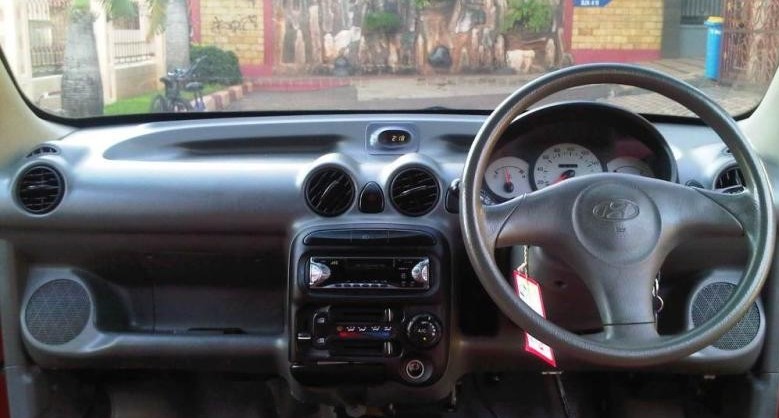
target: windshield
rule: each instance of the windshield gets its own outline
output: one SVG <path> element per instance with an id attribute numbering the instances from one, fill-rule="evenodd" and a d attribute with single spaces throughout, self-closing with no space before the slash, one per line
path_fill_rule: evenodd
<path id="1" fill-rule="evenodd" d="M 436 108 L 490 110 L 521 85 L 551 70 L 577 64 L 597 62 L 629 62 L 663 71 L 703 90 L 735 116 L 750 111 L 759 103 L 779 63 L 779 8 L 775 0 L 442 0 L 27 0 L 0 2 L 0 44 L 13 75 L 31 103 L 51 113 L 72 118 L 157 112 L 344 110 L 414 110 Z M 563 94 L 562 99 L 584 99 L 613 103 L 644 114 L 686 115 L 685 110 L 656 95 L 626 86 L 592 86 Z"/>

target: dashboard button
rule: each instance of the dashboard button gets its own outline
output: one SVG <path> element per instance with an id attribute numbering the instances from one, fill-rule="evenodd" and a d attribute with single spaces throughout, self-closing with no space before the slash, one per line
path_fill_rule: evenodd
<path id="1" fill-rule="evenodd" d="M 428 285 L 429 281 L 429 261 L 426 257 L 425 259 L 417 264 L 412 268 L 411 273 L 413 280 L 418 283 L 424 285 Z"/>
<path id="2" fill-rule="evenodd" d="M 317 262 L 311 261 L 309 265 L 309 287 L 317 287 L 321 285 L 329 279 L 331 275 L 331 270 L 327 265 Z"/>
<path id="3" fill-rule="evenodd" d="M 446 192 L 445 203 L 445 207 L 448 212 L 453 213 L 459 213 L 460 189 L 460 178 L 453 180 Z"/>
<path id="4" fill-rule="evenodd" d="M 328 317 L 326 313 L 319 312 L 315 314 L 313 318 L 313 326 L 314 336 L 317 337 L 326 336 L 328 332 Z"/>
<path id="5" fill-rule="evenodd" d="M 412 318 L 408 323 L 406 329 L 406 334 L 410 342 L 417 347 L 426 349 L 434 347 L 441 339 L 443 330 L 441 325 L 437 318 L 431 314 L 419 314 Z"/>
<path id="6" fill-rule="evenodd" d="M 359 203 L 359 211 L 366 213 L 381 213 L 384 209 L 384 199 L 382 190 L 376 182 L 370 182 L 365 185 L 360 194 Z"/>
<path id="7" fill-rule="evenodd" d="M 417 359 L 414 359 L 407 362 L 404 369 L 407 377 L 411 380 L 416 381 L 424 377 L 425 371 L 425 367 L 423 362 Z"/>

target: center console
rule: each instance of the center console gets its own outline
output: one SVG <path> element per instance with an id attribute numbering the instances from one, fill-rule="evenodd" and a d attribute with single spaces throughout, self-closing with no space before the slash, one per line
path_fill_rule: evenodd
<path id="1" fill-rule="evenodd" d="M 370 226 L 303 231 L 292 244 L 292 276 L 295 282 L 290 288 L 290 351 L 291 375 L 303 384 L 314 386 L 371 383 L 393 380 L 409 385 L 426 385 L 435 382 L 445 371 L 449 342 L 449 259 L 445 240 L 433 230 L 417 227 L 404 229 Z"/>

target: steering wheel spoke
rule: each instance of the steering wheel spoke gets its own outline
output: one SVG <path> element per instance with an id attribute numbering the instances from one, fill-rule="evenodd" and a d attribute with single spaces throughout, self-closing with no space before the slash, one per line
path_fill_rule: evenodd
<path id="1" fill-rule="evenodd" d="M 700 219 L 702 223 L 699 234 L 712 236 L 744 236 L 754 229 L 756 223 L 757 203 L 751 191 L 745 190 L 734 193 L 728 193 L 699 189 L 693 189 L 700 195 L 699 199 L 704 199 L 700 206 L 706 206 L 706 211 Z M 715 203 L 718 207 L 712 208 L 707 201 Z M 693 218 L 696 214 L 690 214 Z"/>
<path id="2" fill-rule="evenodd" d="M 558 219 L 549 212 L 559 210 L 561 206 L 550 204 L 556 200 L 550 198 L 549 193 L 544 191 L 538 191 L 521 195 L 506 202 L 497 205 L 485 206 L 483 210 L 483 221 L 485 230 L 490 232 L 489 242 L 493 243 L 495 249 L 522 244 L 543 245 L 550 245 L 555 243 L 560 234 L 559 222 L 554 221 Z"/>
<path id="3" fill-rule="evenodd" d="M 745 191 L 734 194 L 729 194 L 685 186 L 674 183 L 650 179 L 641 179 L 637 184 L 652 200 L 657 207 L 661 219 L 663 236 L 660 245 L 661 249 L 666 245 L 672 246 L 680 241 L 696 238 L 723 237 L 734 237 L 743 236 L 755 222 L 754 216 L 757 203 L 750 192 Z"/>
<path id="4" fill-rule="evenodd" d="M 654 304 L 652 288 L 660 263 L 652 258 L 639 263 L 624 265 L 612 265 L 582 253 L 571 263 L 577 270 L 581 279 L 589 289 L 600 315 L 606 338 L 619 338 L 623 339 L 634 337 L 643 340 L 657 336 Z"/>

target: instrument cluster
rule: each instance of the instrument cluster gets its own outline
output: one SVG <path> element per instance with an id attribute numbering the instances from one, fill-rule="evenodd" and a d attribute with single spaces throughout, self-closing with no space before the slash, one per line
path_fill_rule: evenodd
<path id="1" fill-rule="evenodd" d="M 666 142 L 652 124 L 640 116 L 619 108 L 595 103 L 564 103 L 543 108 L 530 112 L 517 119 L 496 148 L 485 174 L 482 196 L 485 203 L 499 203 L 530 192 L 552 186 L 565 180 L 590 174 L 608 172 L 638 175 L 672 181 L 676 180 L 675 161 Z"/>

